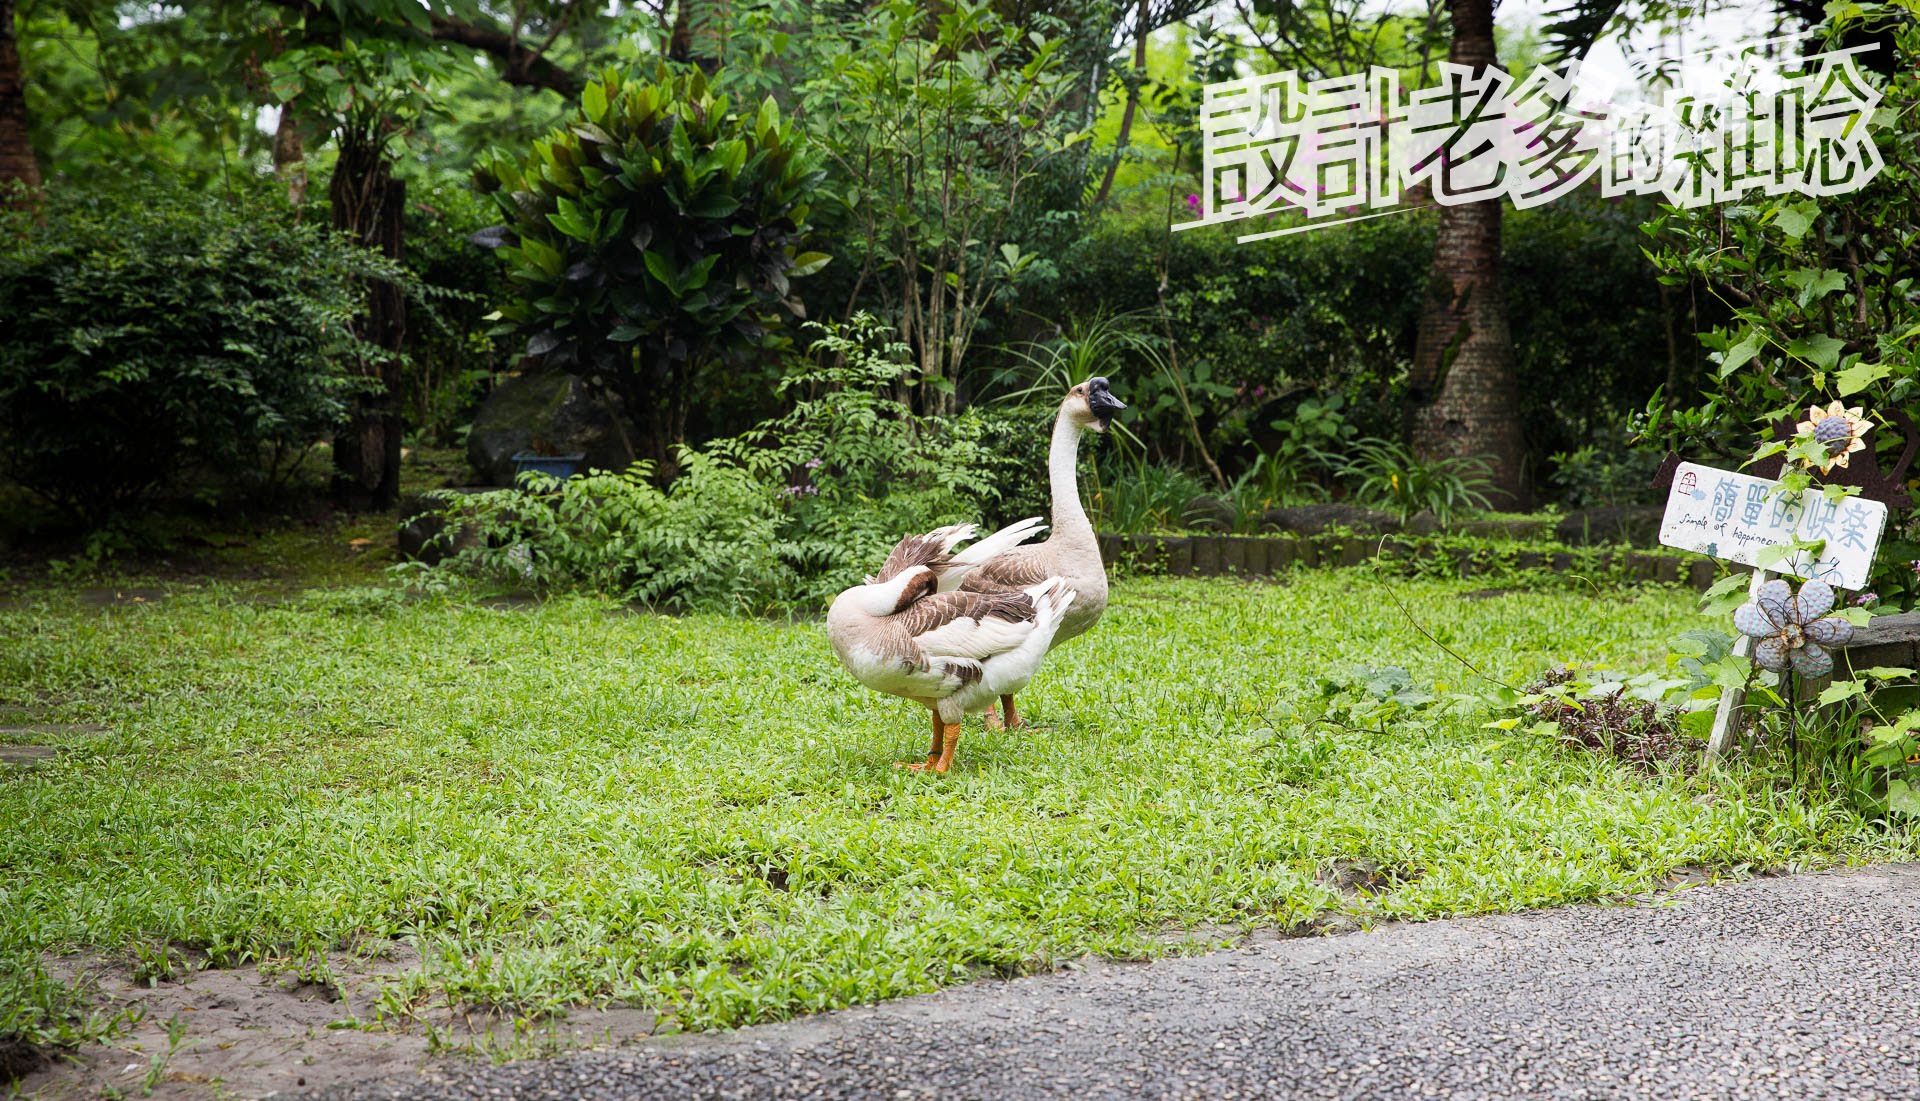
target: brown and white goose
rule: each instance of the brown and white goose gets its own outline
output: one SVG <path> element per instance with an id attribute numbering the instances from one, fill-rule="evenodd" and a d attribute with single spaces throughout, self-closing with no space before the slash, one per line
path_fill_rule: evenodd
<path id="1" fill-rule="evenodd" d="M 901 540 L 878 575 L 838 595 L 827 613 L 828 637 L 843 666 L 866 686 L 917 702 L 931 711 L 934 738 L 925 762 L 902 763 L 899 767 L 945 773 L 951 765 L 964 715 L 984 710 L 997 697 L 1024 689 L 1037 669 L 1076 594 L 1058 578 L 1047 578 L 1014 592 L 970 593 L 951 590 L 967 573 L 1034 533 L 1040 522 L 1034 517 L 990 535 L 957 555 L 952 548 L 973 534 L 973 524 L 956 525 Z"/>
<path id="2" fill-rule="evenodd" d="M 1077 594 L 1049 645 L 1056 646 L 1089 630 L 1099 620 L 1107 605 L 1108 585 L 1093 526 L 1081 502 L 1077 484 L 1077 455 L 1080 439 L 1086 431 L 1105 432 L 1113 417 L 1127 407 L 1111 394 L 1107 378 L 1095 376 L 1069 389 L 1059 408 L 1052 433 L 1048 464 L 1052 506 L 1052 531 L 1044 542 L 1008 548 L 968 571 L 958 585 L 963 593 L 1015 593 L 1057 576 Z M 1001 694 L 1000 704 L 1008 729 L 1020 725 L 1013 691 Z M 996 718 L 989 712 L 988 723 L 993 726 Z"/>

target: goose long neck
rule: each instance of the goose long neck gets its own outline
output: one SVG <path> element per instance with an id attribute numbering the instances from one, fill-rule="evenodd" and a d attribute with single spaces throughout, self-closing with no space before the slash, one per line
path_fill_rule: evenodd
<path id="1" fill-rule="evenodd" d="M 1049 463 L 1053 538 L 1092 538 L 1092 525 L 1080 499 L 1077 482 L 1077 453 L 1081 432 L 1063 410 L 1056 419 L 1051 440 Z"/>

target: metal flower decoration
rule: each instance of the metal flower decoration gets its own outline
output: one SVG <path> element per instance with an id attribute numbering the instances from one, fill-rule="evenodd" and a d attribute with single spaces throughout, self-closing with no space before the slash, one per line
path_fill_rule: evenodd
<path id="1" fill-rule="evenodd" d="M 1753 660 L 1764 669 L 1778 673 L 1791 668 L 1805 678 L 1823 676 L 1833 671 L 1833 659 L 1829 649 L 1843 645 L 1852 638 L 1853 628 L 1847 620 L 1827 615 L 1836 601 L 1833 589 L 1823 581 L 1807 580 L 1796 597 L 1786 580 L 1774 579 L 1763 584 L 1753 601 L 1739 607 L 1733 616 L 1737 630 L 1755 639 Z"/>
<path id="2" fill-rule="evenodd" d="M 1797 424 L 1794 429 L 1800 434 L 1810 434 L 1825 447 L 1827 459 L 1818 466 L 1823 475 L 1835 467 L 1847 468 L 1851 454 L 1865 448 L 1864 435 L 1873 426 L 1863 415 L 1864 407 L 1846 408 L 1836 399 L 1825 410 L 1816 405 L 1809 407 L 1808 419 Z"/>

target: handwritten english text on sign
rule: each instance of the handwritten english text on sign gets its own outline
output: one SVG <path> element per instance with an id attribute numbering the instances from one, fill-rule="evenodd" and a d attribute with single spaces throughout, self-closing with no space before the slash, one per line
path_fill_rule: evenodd
<path id="1" fill-rule="evenodd" d="M 1825 541 L 1817 557 L 1802 551 L 1764 565 L 1767 570 L 1804 578 L 1816 578 L 1839 588 L 1859 590 L 1865 586 L 1887 517 L 1887 505 L 1853 496 L 1830 502 L 1817 488 L 1804 491 L 1796 497 L 1777 491 L 1777 481 L 1685 462 L 1676 470 L 1660 531 L 1661 544 L 1757 567 L 1763 549 L 1790 544 L 1796 538 L 1803 542 Z"/>

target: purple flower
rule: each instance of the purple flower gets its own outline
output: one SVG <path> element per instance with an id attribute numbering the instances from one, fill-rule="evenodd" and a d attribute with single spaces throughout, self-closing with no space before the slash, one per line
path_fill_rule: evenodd
<path id="1" fill-rule="evenodd" d="M 1198 212 L 1201 207 L 1201 198 L 1196 194 L 1190 194 L 1186 196 L 1186 201 L 1191 211 Z"/>
<path id="2" fill-rule="evenodd" d="M 1865 592 L 1854 599 L 1853 604 L 1856 606 L 1866 606 L 1877 602 L 1879 598 L 1877 594 L 1872 592 Z"/>
<path id="3" fill-rule="evenodd" d="M 1264 386 L 1256 386 L 1253 392 L 1255 398 L 1264 398 L 1265 390 Z"/>
<path id="4" fill-rule="evenodd" d="M 811 470 L 816 469 L 823 465 L 823 460 L 817 457 L 807 461 L 804 465 L 804 469 Z"/>

